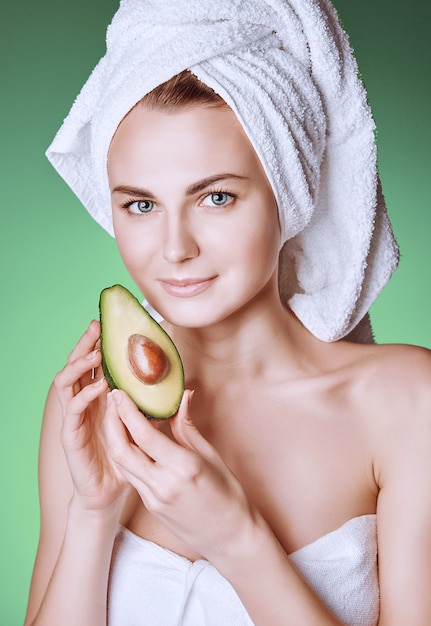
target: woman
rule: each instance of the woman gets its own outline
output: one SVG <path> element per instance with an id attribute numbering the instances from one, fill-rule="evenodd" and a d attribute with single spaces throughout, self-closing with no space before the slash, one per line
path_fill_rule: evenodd
<path id="1" fill-rule="evenodd" d="M 277 2 L 187 3 L 188 18 L 180 3 L 123 2 L 108 32 L 107 54 L 90 79 L 49 151 L 50 158 L 96 219 L 114 235 L 126 267 L 176 344 L 184 362 L 187 389 L 176 417 L 157 425 L 146 421 L 123 391 L 110 392 L 100 371 L 99 326 L 94 320 L 71 353 L 48 396 L 41 442 L 41 538 L 32 584 L 26 624 L 277 624 L 426 625 L 431 619 L 431 602 L 428 594 L 431 505 L 430 355 L 427 350 L 405 346 L 376 346 L 368 341 L 365 313 L 394 268 L 397 256 L 376 176 L 372 121 L 347 43 L 329 3 Z"/>

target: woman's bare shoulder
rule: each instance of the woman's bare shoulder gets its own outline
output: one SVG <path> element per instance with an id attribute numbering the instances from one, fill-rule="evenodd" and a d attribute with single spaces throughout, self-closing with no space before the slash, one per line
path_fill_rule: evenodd
<path id="1" fill-rule="evenodd" d="M 356 415 L 365 427 L 369 426 L 374 436 L 384 439 L 386 431 L 395 426 L 407 431 L 423 428 L 425 423 L 431 424 L 431 350 L 423 347 L 403 344 L 344 345 L 340 345 L 340 357 L 337 363 L 337 379 L 344 383 L 343 387 L 347 395 L 352 415 Z"/>
<path id="2" fill-rule="evenodd" d="M 374 344 L 363 346 L 356 346 L 352 349 L 350 362 L 352 375 L 359 385 L 366 385 L 369 390 L 381 395 L 390 394 L 391 397 L 409 393 L 423 393 L 427 396 L 431 397 L 431 350 L 424 347 L 404 344 Z"/>
<path id="3" fill-rule="evenodd" d="M 386 441 L 389 433 L 397 431 L 405 438 L 416 437 L 421 432 L 428 437 L 431 426 L 431 351 L 424 347 L 400 344 L 366 346 L 358 350 L 352 364 L 351 388 L 361 416 L 366 418 L 374 434 L 381 443 Z"/>

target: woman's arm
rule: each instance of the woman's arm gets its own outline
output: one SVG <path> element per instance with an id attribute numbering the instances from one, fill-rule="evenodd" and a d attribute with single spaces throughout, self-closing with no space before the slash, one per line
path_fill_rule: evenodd
<path id="1" fill-rule="evenodd" d="M 32 578 L 25 626 L 33 620 L 40 605 L 46 590 L 60 550 L 66 524 L 68 505 L 73 493 L 73 487 L 63 450 L 60 442 L 61 420 L 61 408 L 52 385 L 47 397 L 43 419 L 39 451 L 39 490 L 40 512 L 40 531 L 38 548 Z"/>
<path id="2" fill-rule="evenodd" d="M 247 610 L 255 626 L 295 626 L 299 624 L 306 626 L 342 626 L 342 624 L 292 566 L 285 552 L 265 523 L 259 520 L 248 531 L 243 531 L 225 554 L 216 555 L 211 559 L 214 565 L 234 587 Z"/>
<path id="3" fill-rule="evenodd" d="M 107 390 L 105 381 L 92 381 L 91 371 L 100 365 L 100 353 L 94 350 L 99 334 L 99 325 L 94 321 L 70 355 L 66 366 L 57 376 L 46 403 L 41 438 L 39 467 L 41 522 L 40 540 L 33 575 L 25 625 L 99 625 L 106 625 L 106 589 L 113 543 L 123 500 L 124 482 L 118 478 L 106 453 L 103 431 L 104 406 L 103 399 Z"/>
<path id="4" fill-rule="evenodd" d="M 379 574 L 381 598 L 381 609 L 379 626 L 426 626 L 431 624 L 431 352 L 418 348 L 403 348 L 402 360 L 390 367 L 388 372 L 382 371 L 378 384 L 379 388 L 371 398 L 379 409 L 375 416 L 374 438 L 375 442 L 375 471 L 380 490 L 378 501 Z"/>

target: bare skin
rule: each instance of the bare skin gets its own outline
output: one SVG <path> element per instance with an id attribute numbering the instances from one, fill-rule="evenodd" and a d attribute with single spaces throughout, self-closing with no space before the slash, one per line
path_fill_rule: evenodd
<path id="1" fill-rule="evenodd" d="M 110 178 L 113 189 L 123 186 L 149 190 L 156 209 L 144 218 L 122 208 L 124 191 L 113 191 L 113 210 L 118 246 L 132 277 L 166 319 L 165 325 L 180 350 L 187 374 L 186 391 L 177 417 L 158 426 L 144 420 L 123 391 L 108 395 L 106 383 L 90 381 L 91 368 L 100 366 L 100 353 L 94 352 L 99 336 L 98 322 L 93 322 L 72 353 L 48 397 L 42 434 L 40 467 L 42 528 L 26 624 L 105 624 L 107 579 L 115 532 L 119 522 L 137 534 L 191 559 L 206 558 L 231 582 L 256 625 L 340 624 L 289 564 L 287 555 L 356 517 L 377 512 L 381 601 L 380 626 L 425 626 L 431 622 L 431 600 L 426 586 L 431 577 L 431 453 L 431 356 L 427 350 L 404 346 L 361 346 L 342 341 L 327 345 L 313 337 L 279 301 L 277 289 L 277 258 L 272 251 L 278 236 L 268 184 L 226 108 L 192 116 L 189 109 L 169 115 L 159 112 L 133 114 L 116 137 L 111 149 Z M 208 185 L 190 197 L 190 185 L 216 172 L 232 172 L 245 179 L 223 180 L 223 189 L 236 198 L 220 211 L 207 206 L 221 192 Z M 172 283 L 172 276 L 186 275 L 210 280 L 198 297 L 177 296 L 184 286 Z M 194 123 L 213 150 L 185 147 L 180 133 L 190 136 Z M 171 138 L 175 127 L 180 155 L 162 133 Z M 261 242 L 258 268 L 254 238 Z M 248 238 L 237 237 L 247 222 Z M 242 212 L 254 205 L 253 218 Z M 232 280 L 238 286 L 234 293 L 228 289 Z M 165 146 L 157 155 L 154 147 Z M 146 199 L 138 193 L 134 201 Z"/>

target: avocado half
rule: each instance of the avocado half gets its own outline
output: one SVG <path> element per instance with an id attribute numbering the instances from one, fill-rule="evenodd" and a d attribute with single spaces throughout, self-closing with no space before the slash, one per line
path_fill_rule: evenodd
<path id="1" fill-rule="evenodd" d="M 151 419 L 167 419 L 177 412 L 184 390 L 184 370 L 178 350 L 167 333 L 150 315 L 133 295 L 122 285 L 117 284 L 103 290 L 100 295 L 99 305 L 101 328 L 101 347 L 103 372 L 111 390 L 117 388 L 125 391 L 145 416 Z"/>

